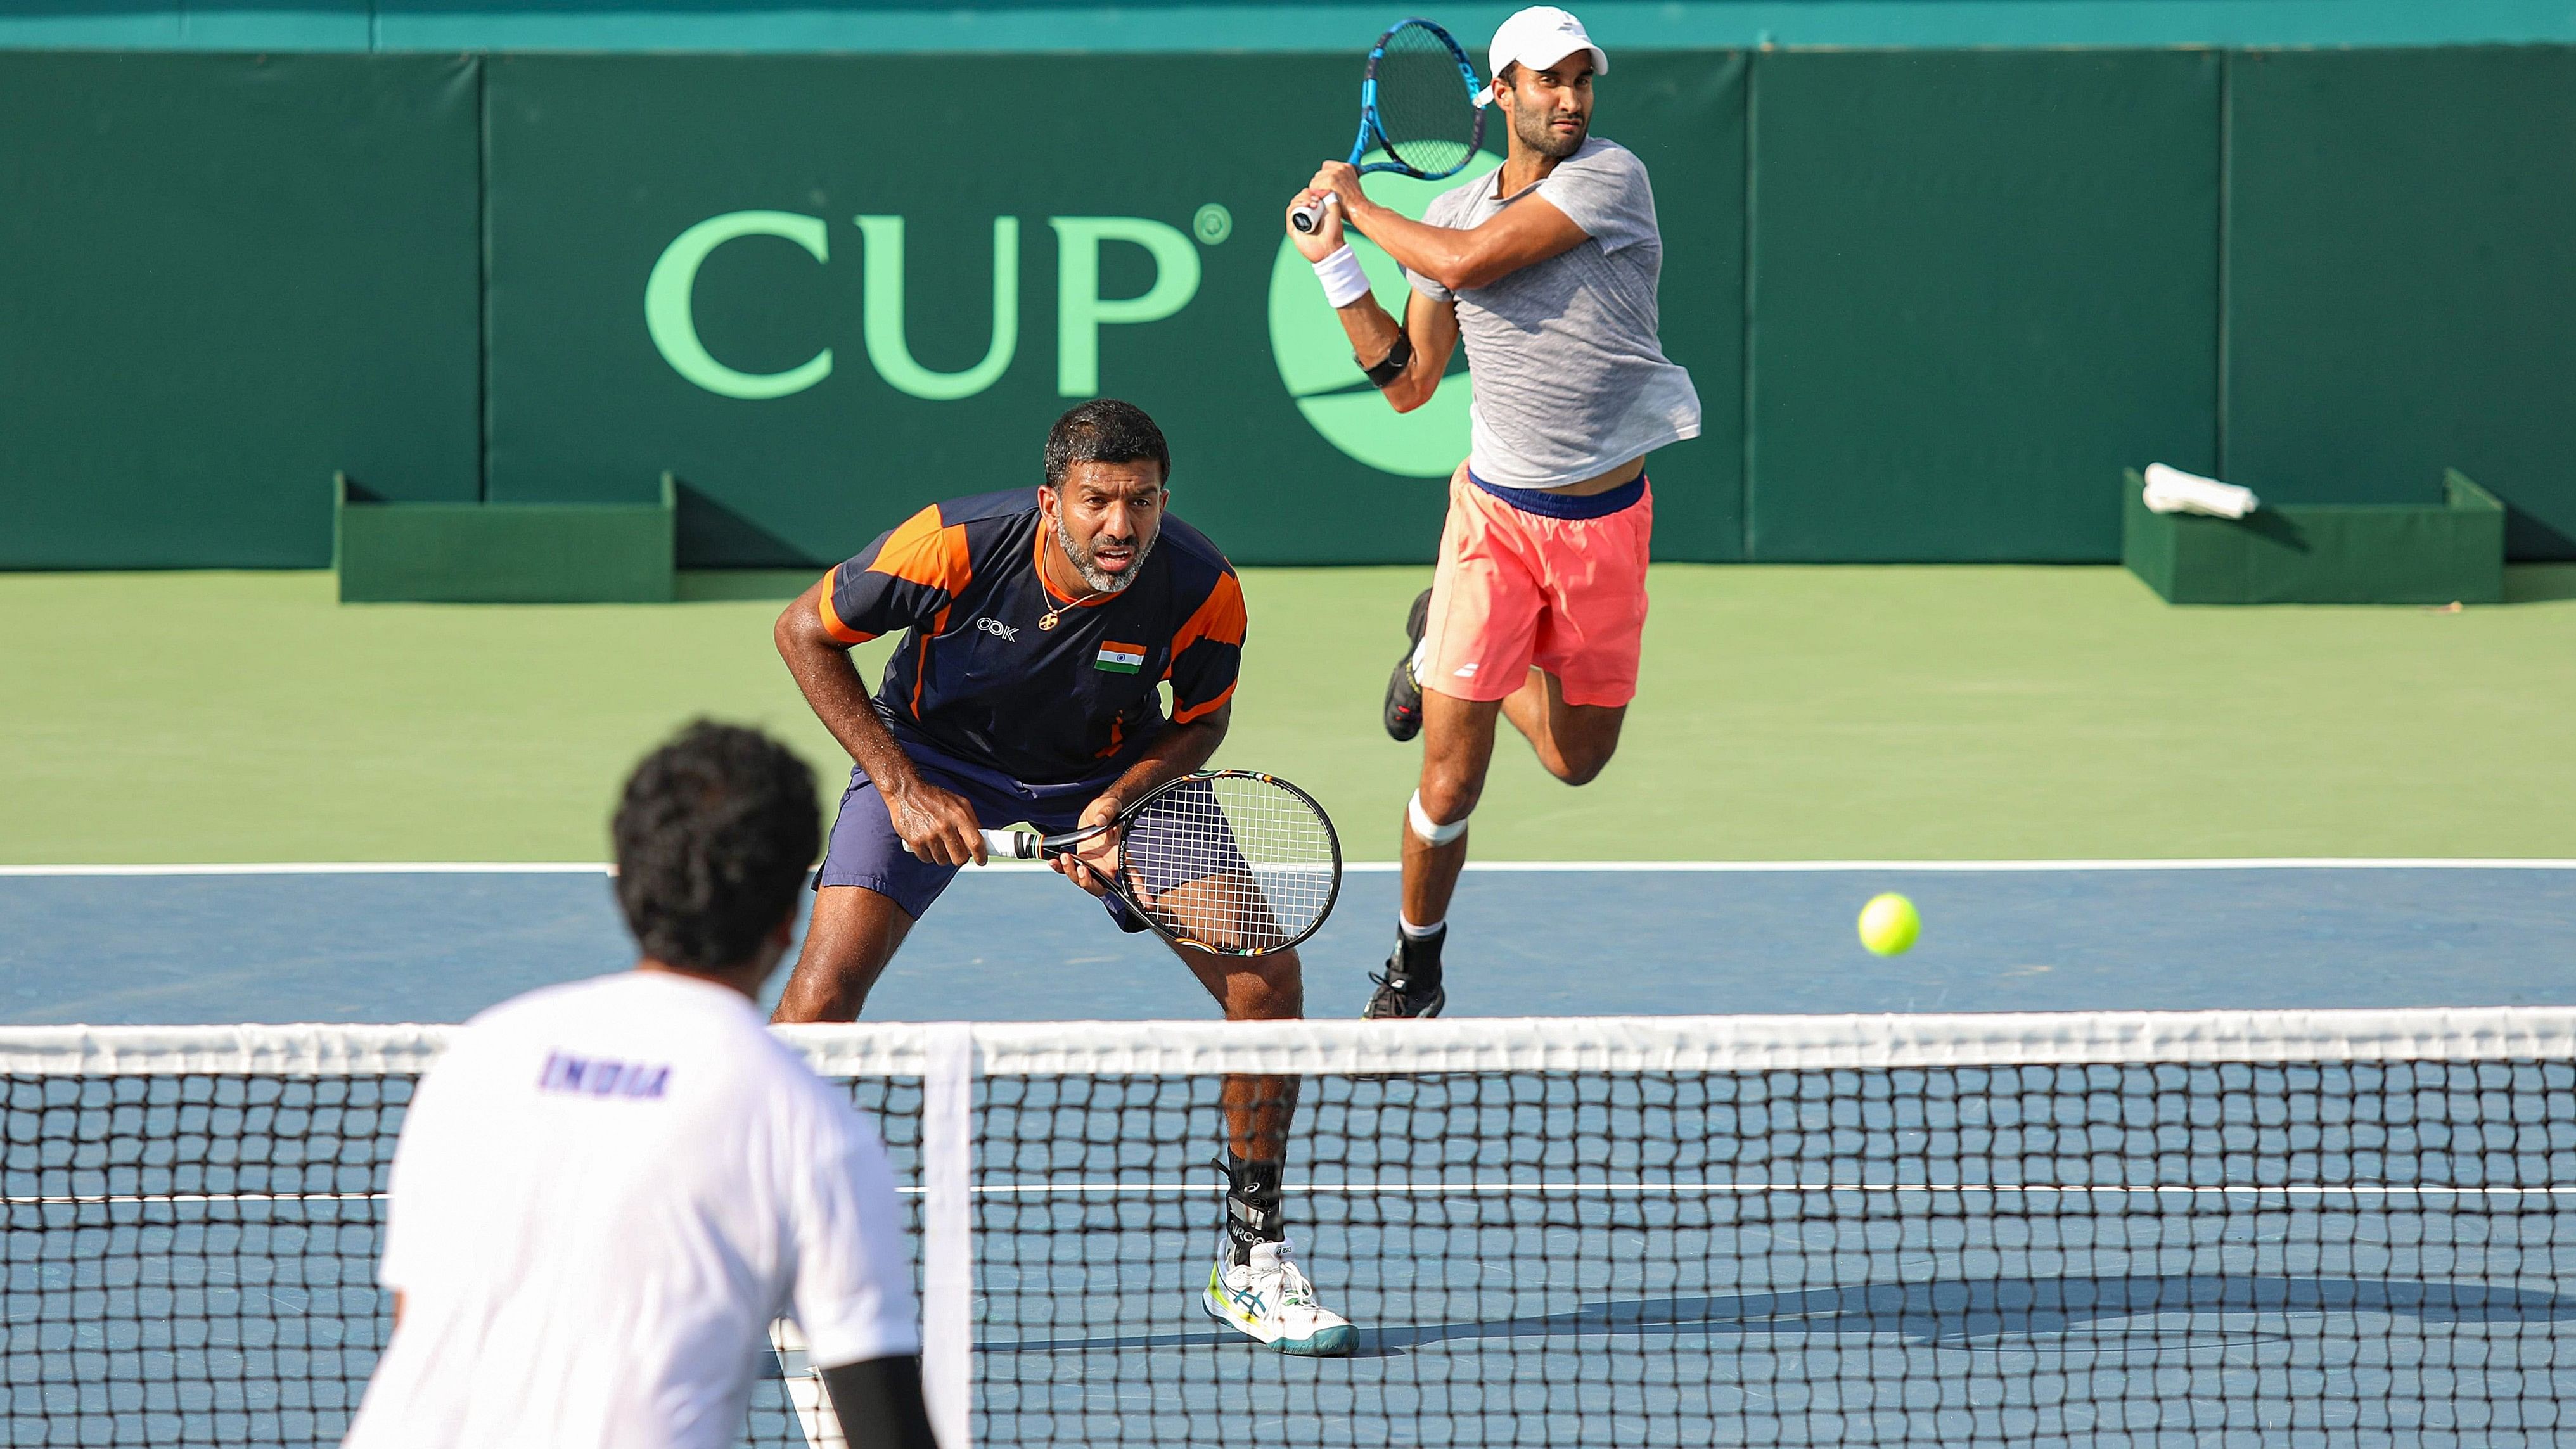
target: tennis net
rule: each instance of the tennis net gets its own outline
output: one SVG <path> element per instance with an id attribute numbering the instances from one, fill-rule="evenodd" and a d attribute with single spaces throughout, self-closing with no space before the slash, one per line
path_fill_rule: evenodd
<path id="1" fill-rule="evenodd" d="M 1327 1445 L 2549 1444 L 2576 1432 L 2576 1156 L 2576 1010 L 2495 1010 L 1197 1024 L 1109 1023 L 798 1028 L 788 1035 L 882 1121 L 916 1219 L 929 1386 L 944 1442 L 1178 1445 L 1254 1440 Z M 0 1029 L 6 1097 L 6 1296 L 0 1422 L 11 1445 L 336 1443 L 387 1334 L 387 1305 L 372 1283 L 387 1166 L 412 1084 L 438 1053 L 444 1028 Z M 1353 1358 L 1302 1360 L 1266 1352 L 1203 1316 L 1196 1301 L 1219 1243 L 1223 1079 L 1249 1074 L 1299 1083 L 1286 1198 L 1291 1234 L 1323 1300 L 1362 1329 Z M 793 1449 L 830 1438 L 804 1380 L 769 1363 L 745 1439 Z"/>

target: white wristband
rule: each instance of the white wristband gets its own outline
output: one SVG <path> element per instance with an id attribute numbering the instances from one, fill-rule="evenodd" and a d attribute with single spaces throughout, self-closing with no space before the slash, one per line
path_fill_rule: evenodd
<path id="1" fill-rule="evenodd" d="M 1370 283 L 1353 248 L 1347 244 L 1312 265 L 1331 306 L 1338 309 L 1371 293 Z"/>

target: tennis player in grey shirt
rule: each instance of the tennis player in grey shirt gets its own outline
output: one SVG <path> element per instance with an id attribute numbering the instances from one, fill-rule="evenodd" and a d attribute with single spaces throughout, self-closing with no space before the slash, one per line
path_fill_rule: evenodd
<path id="1" fill-rule="evenodd" d="M 1463 342 L 1474 376 L 1470 456 L 1454 475 L 1434 586 L 1415 601 L 1406 625 L 1411 648 L 1388 684 L 1384 725 L 1397 740 L 1424 739 L 1421 784 L 1406 807 L 1399 939 L 1364 1013 L 1372 1017 L 1432 1017 L 1446 1004 L 1441 964 L 1448 906 L 1467 854 L 1466 830 L 1490 765 L 1499 716 L 1527 737 L 1547 771 L 1574 786 L 1593 780 L 1610 760 L 1638 680 L 1652 514 L 1646 455 L 1701 431 L 1701 408 L 1687 372 L 1662 355 L 1656 305 L 1662 250 L 1647 169 L 1631 151 L 1589 134 L 1595 82 L 1609 61 L 1572 14 L 1544 5 L 1514 13 L 1493 36 L 1490 85 L 1481 96 L 1507 123 L 1509 155 L 1496 172 L 1438 196 L 1420 223 L 1367 200 L 1353 166 L 1328 161 L 1287 208 L 1326 201 L 1315 232 L 1288 234 L 1314 267 L 1366 373 L 1398 412 L 1421 406 L 1437 389 L 1454 349 Z M 1343 232 L 1347 223 L 1403 265 L 1413 288 L 1401 324 L 1377 303 Z"/>

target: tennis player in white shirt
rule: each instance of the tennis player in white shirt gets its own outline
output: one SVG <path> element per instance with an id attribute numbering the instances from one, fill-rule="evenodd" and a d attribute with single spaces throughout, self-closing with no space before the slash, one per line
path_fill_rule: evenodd
<path id="1" fill-rule="evenodd" d="M 700 722 L 645 759 L 628 781 L 613 826 L 617 897 L 643 956 L 633 971 L 528 993 L 472 1020 L 416 1091 L 397 1150 L 380 1280 L 395 1293 L 396 1329 L 346 1440 L 347 1449 L 728 1449 L 739 1435 L 773 1318 L 797 1321 L 853 1449 L 934 1449 L 921 1394 L 917 1319 L 899 1200 L 882 1141 L 846 1100 L 768 1032 L 754 998 L 785 952 L 804 875 L 819 849 L 819 816 L 811 771 L 784 748 L 755 731 Z"/>

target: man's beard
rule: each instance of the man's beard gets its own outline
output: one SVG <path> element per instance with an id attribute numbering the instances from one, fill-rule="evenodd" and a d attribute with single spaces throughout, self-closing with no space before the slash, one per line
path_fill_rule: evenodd
<path id="1" fill-rule="evenodd" d="M 1588 122 L 1569 136 L 1561 136 L 1552 127 L 1557 114 L 1552 110 L 1525 111 L 1506 105 L 1515 136 L 1526 146 L 1552 159 L 1563 160 L 1578 149 L 1588 134 Z"/>
<path id="2" fill-rule="evenodd" d="M 1061 548 L 1087 586 L 1096 593 L 1111 594 L 1122 592 L 1135 582 L 1157 539 L 1149 538 L 1138 545 L 1126 569 L 1120 573 L 1111 573 L 1098 568 L 1089 549 L 1078 547 L 1064 515 L 1059 511 L 1055 523 L 1055 529 Z"/>

